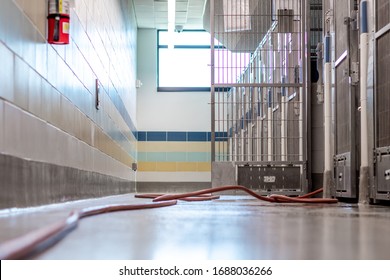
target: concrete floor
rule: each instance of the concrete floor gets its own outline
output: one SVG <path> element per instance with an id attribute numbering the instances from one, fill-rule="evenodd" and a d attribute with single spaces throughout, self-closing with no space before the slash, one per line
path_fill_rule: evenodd
<path id="1" fill-rule="evenodd" d="M 353 204 L 319 205 L 285 204 L 272 204 L 255 200 L 247 196 L 222 196 L 220 200 L 203 202 L 179 202 L 178 205 L 165 208 L 109 213 L 82 219 L 78 227 L 58 243 L 46 251 L 34 257 L 38 259 L 157 259 L 164 260 L 183 259 L 187 260 L 194 259 L 202 260 L 213 259 L 339 259 L 390 259 L 390 206 L 360 206 Z M 72 210 L 94 205 L 131 203 L 136 204 L 149 202 L 149 200 L 134 198 L 134 194 L 108 197 L 20 210 L 0 210 L 0 243 L 66 216 Z"/>

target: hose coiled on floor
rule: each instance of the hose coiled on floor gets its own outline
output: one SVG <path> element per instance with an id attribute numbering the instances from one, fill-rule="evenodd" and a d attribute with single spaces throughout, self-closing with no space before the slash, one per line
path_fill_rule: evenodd
<path id="1" fill-rule="evenodd" d="M 117 211 L 123 211 L 156 208 L 170 206 L 177 204 L 177 200 L 192 201 L 202 201 L 218 199 L 220 196 L 210 195 L 213 193 L 232 190 L 238 190 L 243 191 L 256 198 L 263 201 L 278 203 L 337 203 L 338 199 L 310 198 L 315 195 L 322 192 L 322 188 L 308 194 L 296 197 L 290 197 L 283 195 L 278 195 L 274 194 L 269 196 L 262 196 L 245 187 L 237 185 L 238 186 L 224 186 L 186 193 L 180 194 L 138 194 L 134 197 L 141 198 L 149 198 L 153 199 L 153 203 L 130 205 L 109 205 L 90 207 L 84 208 L 78 211 L 72 211 L 66 218 L 21 236 L 8 241 L 0 245 L 0 260 L 13 259 L 24 259 L 44 251 L 58 242 L 78 226 L 79 221 L 86 217 Z"/>
<path id="2" fill-rule="evenodd" d="M 247 188 L 243 186 L 237 185 L 232 186 L 225 186 L 206 189 L 187 193 L 179 194 L 170 194 L 158 196 L 152 200 L 155 202 L 164 201 L 189 198 L 218 192 L 233 190 L 239 190 L 243 191 L 256 198 L 263 201 L 272 202 L 285 202 L 308 203 L 324 203 L 328 204 L 333 203 L 337 203 L 338 201 L 337 199 L 329 198 L 310 198 L 319 193 L 323 190 L 322 188 L 302 196 L 294 197 L 289 197 L 289 196 L 273 194 L 269 196 L 262 196 Z"/>

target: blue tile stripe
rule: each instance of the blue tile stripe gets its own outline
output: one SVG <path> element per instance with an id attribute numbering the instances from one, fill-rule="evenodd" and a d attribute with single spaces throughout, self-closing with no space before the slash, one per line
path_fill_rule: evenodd
<path id="1" fill-rule="evenodd" d="M 151 141 L 158 141 L 163 142 L 167 141 L 178 142 L 211 142 L 211 132 L 176 132 L 168 131 L 170 132 L 162 131 L 138 131 L 137 136 L 137 140 L 141 142 Z M 228 140 L 228 132 L 215 132 L 215 139 L 217 142 L 224 141 Z"/>
<path id="2" fill-rule="evenodd" d="M 146 139 L 147 135 L 146 137 L 147 133 L 146 132 L 138 131 L 137 136 L 137 140 L 140 141 L 147 141 L 147 137 Z"/>
<path id="3" fill-rule="evenodd" d="M 168 139 L 166 140 L 171 141 L 187 141 L 187 133 L 185 132 L 168 132 Z"/>
<path id="4" fill-rule="evenodd" d="M 188 137 L 188 141 L 205 142 L 207 141 L 207 132 L 189 132 L 187 133 Z"/>
<path id="5" fill-rule="evenodd" d="M 167 133 L 165 132 L 158 132 L 154 131 L 152 132 L 148 132 L 146 133 L 146 137 L 147 141 L 167 141 Z"/>

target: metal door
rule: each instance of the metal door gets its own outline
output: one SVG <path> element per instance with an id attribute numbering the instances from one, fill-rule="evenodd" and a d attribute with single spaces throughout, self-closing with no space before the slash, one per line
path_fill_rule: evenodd
<path id="1" fill-rule="evenodd" d="M 358 133 L 356 125 L 360 123 L 356 119 L 358 116 L 357 112 L 358 86 L 357 70 L 358 68 L 358 41 L 357 18 L 357 1 L 353 0 L 346 0 L 342 1 L 334 1 L 334 33 L 335 48 L 334 53 L 335 61 L 334 68 L 335 88 L 334 92 L 335 150 L 334 163 L 335 173 L 335 192 L 336 197 L 357 198 L 357 159 Z"/>

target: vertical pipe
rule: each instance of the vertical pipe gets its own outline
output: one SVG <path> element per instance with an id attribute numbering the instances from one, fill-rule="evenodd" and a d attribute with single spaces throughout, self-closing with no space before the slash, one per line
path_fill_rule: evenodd
<path id="1" fill-rule="evenodd" d="M 230 89 L 227 101 L 228 103 L 228 119 L 229 139 L 229 157 L 228 161 L 234 161 L 233 157 L 234 149 L 234 130 L 233 126 L 234 124 L 233 120 L 234 116 L 233 111 L 233 107 L 232 98 L 234 90 L 233 89 Z"/>
<path id="2" fill-rule="evenodd" d="M 236 89 L 234 86 L 232 89 L 231 105 L 232 109 L 232 114 L 231 112 L 232 118 L 232 128 L 233 146 L 233 150 L 232 154 L 233 156 L 232 161 L 236 161 L 237 151 L 237 138 L 236 131 L 237 133 L 236 124 L 237 120 L 236 111 L 236 102 L 235 104 L 236 96 Z"/>
<path id="3" fill-rule="evenodd" d="M 271 89 L 269 89 L 268 94 L 268 113 L 267 117 L 268 143 L 268 161 L 270 161 L 271 162 L 273 158 L 272 156 L 273 152 L 272 145 L 273 139 L 272 134 L 273 136 L 272 119 L 272 93 Z"/>
<path id="4" fill-rule="evenodd" d="M 215 145 L 216 161 L 221 161 L 221 149 L 220 144 L 221 146 L 221 141 L 217 141 L 217 133 L 220 134 L 221 130 L 221 121 L 223 121 L 223 116 L 221 113 L 221 93 L 218 89 L 214 91 L 216 96 L 216 119 L 215 138 Z"/>
<path id="5" fill-rule="evenodd" d="M 333 183 L 332 174 L 333 162 L 332 164 L 333 153 L 331 149 L 332 138 L 331 129 L 332 114 L 331 101 L 331 86 L 332 80 L 331 76 L 332 72 L 331 67 L 331 38 L 329 32 L 325 37 L 325 49 L 324 53 L 325 59 L 324 87 L 324 131 L 325 135 L 324 144 L 324 152 L 325 156 L 324 169 L 324 182 L 323 189 L 324 187 L 323 196 L 325 198 L 329 198 L 331 195 L 331 190 Z"/>
<path id="6" fill-rule="evenodd" d="M 226 157 L 226 161 L 232 161 L 232 128 L 230 127 L 230 123 L 229 119 L 230 119 L 229 113 L 227 113 L 227 122 L 228 120 L 227 129 L 227 150 L 226 148 L 227 153 Z"/>
<path id="7" fill-rule="evenodd" d="M 286 155 L 287 151 L 286 142 L 286 124 L 287 120 L 286 111 L 286 101 L 287 103 L 286 94 L 286 88 L 284 87 L 282 87 L 281 92 L 281 161 L 286 161 Z M 282 76 L 282 83 L 285 83 L 285 76 Z"/>
<path id="8" fill-rule="evenodd" d="M 234 136 L 235 134 L 234 147 L 234 161 L 238 161 L 239 159 L 239 147 L 238 140 L 239 142 L 238 129 L 236 124 L 235 127 L 235 132 Z"/>
<path id="9" fill-rule="evenodd" d="M 248 143 L 248 120 L 247 101 L 247 87 L 244 87 L 243 90 L 243 128 L 242 132 L 243 138 L 243 160 L 245 161 L 249 160 L 247 159 Z M 247 74 L 246 71 L 243 76 L 244 76 L 243 83 L 247 82 L 246 78 Z"/>
<path id="10" fill-rule="evenodd" d="M 240 130 L 239 134 L 240 140 L 240 161 L 244 161 L 245 159 L 245 120 L 244 99 L 244 89 L 243 87 L 239 87 L 239 106 L 240 126 Z"/>
<path id="11" fill-rule="evenodd" d="M 239 161 L 239 152 L 240 154 L 239 145 L 239 137 L 240 121 L 239 106 L 240 108 L 239 97 L 239 87 L 235 87 L 234 103 L 235 109 L 235 116 L 234 120 L 235 126 L 235 161 Z"/>
<path id="12" fill-rule="evenodd" d="M 302 85 L 299 89 L 299 120 L 298 118 L 299 124 L 299 161 L 303 161 L 304 155 L 304 143 L 303 145 L 304 137 L 304 131 L 303 127 L 304 127 L 303 123 L 304 121 L 303 110 L 304 106 L 303 95 L 303 87 L 305 86 L 303 83 Z"/>
<path id="13" fill-rule="evenodd" d="M 360 44 L 360 61 L 361 71 L 360 84 L 361 106 L 361 166 L 368 166 L 368 148 L 367 130 L 368 132 L 367 123 L 367 78 L 368 56 L 368 38 L 367 15 L 367 2 L 362 0 L 360 9 L 361 15 L 360 21 L 361 25 Z"/>
<path id="14" fill-rule="evenodd" d="M 253 161 L 253 121 L 252 123 L 253 117 L 252 118 L 253 110 L 253 105 L 252 107 L 253 101 L 253 87 L 248 87 L 249 92 L 248 105 L 248 113 L 247 136 L 247 147 L 248 145 L 247 152 L 247 160 L 249 161 Z M 251 84 L 254 81 L 250 81 Z"/>
<path id="15" fill-rule="evenodd" d="M 219 152 L 222 153 L 222 160 L 224 161 L 228 160 L 226 159 L 227 151 L 227 143 L 225 139 L 225 137 L 226 137 L 224 133 L 228 131 L 228 127 L 227 122 L 228 122 L 227 117 L 227 108 L 226 110 L 227 102 L 226 103 L 227 94 L 228 94 L 225 89 L 222 89 L 222 114 L 223 120 L 222 125 L 222 129 L 220 133 L 220 141 L 222 144 L 222 151 Z"/>
<path id="16" fill-rule="evenodd" d="M 256 144 L 257 156 L 256 160 L 259 161 L 261 161 L 262 148 L 261 147 L 261 134 L 262 130 L 261 115 L 261 101 L 260 92 L 261 88 L 257 88 L 257 116 L 256 120 L 257 124 L 257 135 Z"/>
<path id="17" fill-rule="evenodd" d="M 237 117 L 237 161 L 240 161 L 241 159 L 241 92 L 240 87 L 237 87 L 236 95 Z"/>
<path id="18" fill-rule="evenodd" d="M 297 47 L 301 57 L 301 70 L 299 82 L 300 82 L 299 95 L 299 119 L 298 117 L 299 125 L 299 160 L 307 162 L 308 160 L 309 141 L 308 132 L 308 125 L 310 122 L 310 118 L 308 118 L 308 106 L 310 99 L 310 95 L 308 77 L 308 71 L 310 64 L 310 56 L 308 44 L 310 28 L 309 26 L 310 22 L 308 15 L 309 1 L 297 1 L 296 9 L 299 11 L 301 22 L 298 34 L 300 41 L 300 46 Z M 307 190 L 307 178 L 309 178 L 310 166 L 308 163 L 306 170 L 302 164 L 301 167 L 301 178 L 302 190 Z"/>
<path id="19" fill-rule="evenodd" d="M 367 101 L 367 91 L 368 57 L 369 37 L 368 30 L 367 5 L 367 1 L 363 0 L 360 5 L 360 74 L 361 118 L 361 165 L 360 170 L 359 193 L 359 203 L 368 203 L 369 167 L 369 161 L 368 132 L 368 124 Z"/>
<path id="20" fill-rule="evenodd" d="M 309 17 L 310 1 L 306 0 L 307 1 L 300 1 L 297 7 L 301 16 L 302 21 L 300 35 L 301 33 L 301 37 L 302 71 L 302 81 L 300 91 L 300 120 L 301 118 L 300 127 L 300 161 L 308 161 L 308 154 L 310 150 L 310 139 L 308 131 L 308 128 L 310 124 L 310 117 L 308 107 L 310 103 L 310 82 L 308 76 L 310 72 L 310 19 Z M 308 170 L 310 170 L 310 166 L 308 163 Z"/>
<path id="21" fill-rule="evenodd" d="M 210 0 L 210 21 L 211 49 L 211 103 L 211 162 L 215 162 L 215 80 L 214 82 L 215 76 L 215 66 L 214 61 L 215 63 L 214 50 L 214 39 L 215 35 L 214 24 L 215 23 L 214 18 L 214 0 Z"/>

